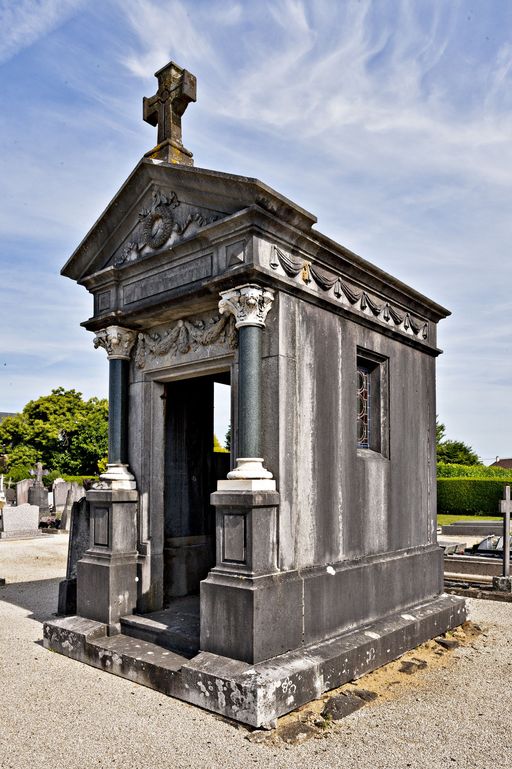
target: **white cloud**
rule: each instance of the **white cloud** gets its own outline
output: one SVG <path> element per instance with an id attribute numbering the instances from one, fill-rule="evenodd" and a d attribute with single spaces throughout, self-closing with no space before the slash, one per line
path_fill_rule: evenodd
<path id="1" fill-rule="evenodd" d="M 0 0 L 0 28 L 2 32 L 0 39 L 0 62 L 6 61 L 22 50 L 27 48 L 65 22 L 83 4 L 84 0 Z"/>

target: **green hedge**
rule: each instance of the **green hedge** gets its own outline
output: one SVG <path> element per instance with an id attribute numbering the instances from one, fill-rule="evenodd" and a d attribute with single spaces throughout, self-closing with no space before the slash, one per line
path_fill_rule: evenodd
<path id="1" fill-rule="evenodd" d="M 469 465 L 451 464 L 439 462 L 437 465 L 437 478 L 461 478 L 465 477 L 476 478 L 503 478 L 509 482 L 512 477 L 512 470 L 500 467 L 490 467 L 482 465 Z"/>
<path id="2" fill-rule="evenodd" d="M 486 515 L 499 513 L 499 502 L 503 497 L 505 482 L 512 484 L 512 475 L 505 479 L 489 478 L 438 478 L 437 485 L 437 507 L 438 513 L 470 514 L 479 514 Z"/>
<path id="3" fill-rule="evenodd" d="M 84 482 L 90 480 L 94 481 L 98 479 L 98 476 L 84 475 L 73 475 L 61 474 L 56 471 L 52 471 L 47 475 L 43 477 L 43 482 L 45 486 L 50 487 L 57 478 L 61 478 L 65 481 L 71 483 L 75 482 L 80 485 L 84 485 Z"/>

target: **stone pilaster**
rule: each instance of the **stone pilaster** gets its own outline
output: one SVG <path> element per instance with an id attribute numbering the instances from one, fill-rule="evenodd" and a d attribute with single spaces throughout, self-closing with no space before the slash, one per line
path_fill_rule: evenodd
<path id="1" fill-rule="evenodd" d="M 109 459 L 107 472 L 100 476 L 100 482 L 86 493 L 91 515 L 91 536 L 89 548 L 77 565 L 77 612 L 80 616 L 106 624 L 113 631 L 117 630 L 120 617 L 134 612 L 137 598 L 137 518 L 138 495 L 135 480 L 128 467 L 128 391 L 129 361 L 136 335 L 134 331 L 118 326 L 110 326 L 97 333 L 93 346 L 105 348 L 109 361 Z"/>

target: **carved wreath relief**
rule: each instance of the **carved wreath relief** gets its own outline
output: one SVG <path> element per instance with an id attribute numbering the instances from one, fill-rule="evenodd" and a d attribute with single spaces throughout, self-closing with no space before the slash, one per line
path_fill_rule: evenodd
<path id="1" fill-rule="evenodd" d="M 325 270 L 305 259 L 286 254 L 274 245 L 270 262 L 270 267 L 274 270 L 281 268 L 286 275 L 300 280 L 307 285 L 313 281 L 321 289 L 326 292 L 332 291 L 337 300 L 345 300 L 356 309 L 364 312 L 368 310 L 374 317 L 388 324 L 393 324 L 398 330 L 409 333 L 424 340 L 428 340 L 428 323 L 421 319 L 416 319 L 407 311 L 399 310 L 386 301 L 382 302 L 374 299 L 363 289 L 357 288 L 351 285 L 339 274 Z"/>
<path id="2" fill-rule="evenodd" d="M 186 235 L 192 235 L 194 230 L 203 226 L 217 220 L 218 216 L 206 218 L 200 212 L 191 213 L 180 223 L 177 210 L 181 204 L 175 192 L 165 193 L 160 190 L 154 190 L 152 194 L 152 202 L 150 207 L 141 209 L 138 214 L 139 226 L 136 231 L 138 236 L 129 242 L 114 260 L 114 266 L 119 267 L 128 262 L 134 261 L 143 255 L 162 248 L 166 246 L 171 247 L 178 240 Z"/>
<path id="3" fill-rule="evenodd" d="M 144 369 L 150 359 L 156 360 L 165 356 L 175 357 L 179 354 L 185 354 L 196 351 L 201 347 L 206 347 L 216 343 L 226 346 L 229 351 L 237 347 L 237 333 L 234 320 L 231 316 L 227 315 L 220 317 L 218 315 L 207 320 L 195 320 L 181 319 L 167 329 L 158 332 L 138 333 L 135 364 L 140 369 Z"/>

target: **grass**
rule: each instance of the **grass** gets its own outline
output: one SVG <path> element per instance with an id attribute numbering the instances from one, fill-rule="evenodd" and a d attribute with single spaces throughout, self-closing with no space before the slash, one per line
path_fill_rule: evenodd
<path id="1" fill-rule="evenodd" d="M 500 517 L 486 516 L 459 515 L 443 514 L 438 514 L 437 521 L 439 526 L 451 524 L 458 521 L 472 522 L 487 521 L 500 521 L 503 519 Z"/>

